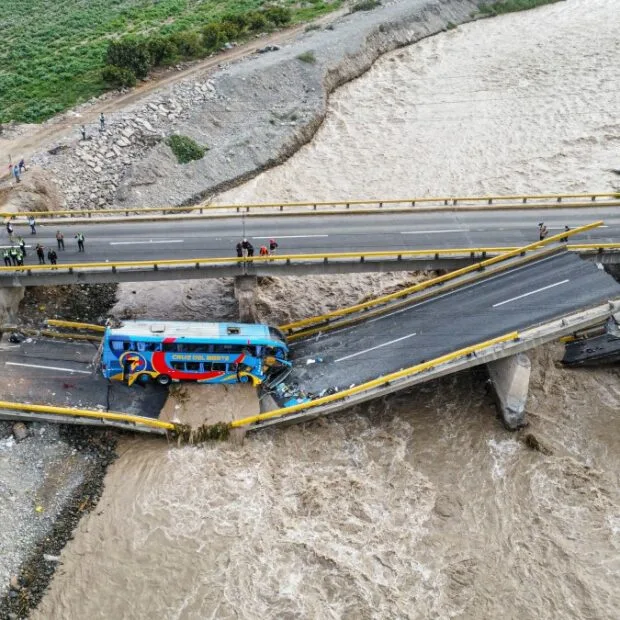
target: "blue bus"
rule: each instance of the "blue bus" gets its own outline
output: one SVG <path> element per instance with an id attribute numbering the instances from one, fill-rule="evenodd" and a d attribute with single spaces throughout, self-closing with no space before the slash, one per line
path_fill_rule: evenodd
<path id="1" fill-rule="evenodd" d="M 181 381 L 195 381 L 201 383 L 225 383 L 250 382 L 256 386 L 268 380 L 271 386 L 290 372 L 291 364 L 288 360 L 288 349 L 284 336 L 277 328 L 260 324 L 185 322 L 160 321 L 124 321 L 117 327 L 110 326 L 106 328 L 102 344 L 101 365 L 103 375 L 108 379 L 122 381 L 130 385 L 137 381 L 144 382 L 155 381 L 163 385 Z"/>

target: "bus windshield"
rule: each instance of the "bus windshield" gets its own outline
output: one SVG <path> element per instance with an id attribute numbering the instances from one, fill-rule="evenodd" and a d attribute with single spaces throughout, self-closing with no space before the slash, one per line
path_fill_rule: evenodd
<path id="1" fill-rule="evenodd" d="M 155 381 L 163 385 L 178 381 L 195 381 L 201 383 L 239 383 L 249 382 L 256 386 L 269 379 L 270 385 L 282 373 L 291 367 L 288 357 L 289 352 L 284 335 L 276 328 L 260 324 L 178 322 L 125 321 L 118 327 L 106 327 L 102 346 L 101 365 L 103 374 L 106 378 L 128 383 Z"/>

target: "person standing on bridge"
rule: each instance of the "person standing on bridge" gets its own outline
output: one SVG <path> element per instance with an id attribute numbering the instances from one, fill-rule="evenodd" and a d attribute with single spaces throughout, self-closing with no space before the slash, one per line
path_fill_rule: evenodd
<path id="1" fill-rule="evenodd" d="M 236 249 L 237 257 L 239 258 L 243 257 L 243 249 L 241 241 L 236 244 Z"/>
<path id="2" fill-rule="evenodd" d="M 24 264 L 24 254 L 19 250 L 18 249 L 17 256 L 17 266 L 23 266 Z"/>
<path id="3" fill-rule="evenodd" d="M 564 243 L 568 243 L 568 236 L 561 238 L 561 240 L 560 241 Z M 567 225 L 566 224 L 564 228 L 565 232 L 569 232 L 570 231 L 570 227 Z"/>
<path id="4" fill-rule="evenodd" d="M 60 250 L 65 250 L 64 241 L 64 235 L 58 230 L 56 234 L 56 238 L 59 251 Z"/>
<path id="5" fill-rule="evenodd" d="M 51 249 L 50 249 L 47 254 L 48 259 L 52 265 L 56 265 L 57 263 L 57 254 L 55 250 Z"/>
<path id="6" fill-rule="evenodd" d="M 271 255 L 275 254 L 278 247 L 278 244 L 275 239 L 270 239 L 269 242 L 269 252 Z"/>
<path id="7" fill-rule="evenodd" d="M 78 246 L 78 250 L 79 252 L 83 252 L 85 251 L 84 247 L 84 243 L 85 237 L 82 233 L 79 233 L 74 236 L 77 240 Z"/>
<path id="8" fill-rule="evenodd" d="M 13 266 L 17 266 L 17 260 L 18 250 L 12 245 L 10 249 L 10 255 L 12 263 Z"/>
<path id="9" fill-rule="evenodd" d="M 31 235 L 36 235 L 36 222 L 34 217 L 30 216 L 28 219 L 28 223 L 30 227 L 31 231 Z"/>
<path id="10" fill-rule="evenodd" d="M 12 244 L 13 241 L 13 227 L 11 222 L 9 220 L 6 225 L 6 228 L 9 239 Z"/>
<path id="11" fill-rule="evenodd" d="M 541 241 L 545 239 L 548 235 L 548 230 L 546 226 L 545 226 L 543 222 L 542 222 L 538 224 L 539 230 L 539 240 Z"/>
<path id="12" fill-rule="evenodd" d="M 268 248 L 264 245 L 263 244 L 260 248 L 259 253 L 260 256 L 267 256 L 269 255 L 269 251 Z"/>
<path id="13" fill-rule="evenodd" d="M 26 254 L 26 246 L 25 241 L 22 236 L 18 237 L 18 242 L 20 250 L 25 258 Z"/>
<path id="14" fill-rule="evenodd" d="M 40 264 L 45 264 L 45 260 L 44 247 L 37 243 L 36 248 L 36 252 L 38 257 L 39 263 Z"/>
<path id="15" fill-rule="evenodd" d="M 5 266 L 11 266 L 11 261 L 10 252 L 8 248 L 3 250 L 3 255 Z"/>

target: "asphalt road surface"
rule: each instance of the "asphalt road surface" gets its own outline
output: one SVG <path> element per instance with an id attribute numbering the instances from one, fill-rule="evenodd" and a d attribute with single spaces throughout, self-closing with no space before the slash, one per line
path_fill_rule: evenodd
<path id="1" fill-rule="evenodd" d="M 307 392 L 318 393 L 327 388 L 345 389 L 479 342 L 539 324 L 608 300 L 620 297 L 620 284 L 593 263 L 584 261 L 574 254 L 562 253 L 491 277 L 380 317 L 370 319 L 363 323 L 292 344 L 293 373 L 286 381 L 287 385 L 296 384 Z"/>
<path id="2" fill-rule="evenodd" d="M 26 264 L 37 264 L 34 246 L 38 243 L 56 249 L 55 231 L 61 230 L 65 237 L 66 251 L 58 251 L 60 263 L 223 257 L 234 256 L 236 243 L 246 236 L 257 249 L 271 238 L 278 240 L 280 254 L 419 249 L 434 248 L 459 248 L 501 246 L 521 246 L 538 241 L 538 223 L 544 221 L 552 235 L 561 232 L 566 224 L 572 228 L 599 220 L 605 220 L 605 226 L 575 237 L 577 242 L 620 242 L 620 209 L 612 207 L 583 210 L 569 209 L 478 212 L 391 213 L 362 215 L 349 214 L 328 216 L 322 215 L 242 218 L 232 217 L 209 219 L 173 219 L 156 222 L 131 222 L 63 226 L 62 222 L 37 226 L 37 235 L 30 235 L 28 226 L 15 226 L 15 234 L 23 234 L 27 245 Z M 85 235 L 85 253 L 78 253 L 75 236 L 79 231 Z M 0 233 L 0 248 L 10 247 L 7 232 L 3 229 Z"/>
<path id="3" fill-rule="evenodd" d="M 154 383 L 134 390 L 119 382 L 109 382 L 91 365 L 97 356 L 97 345 L 92 343 L 27 338 L 20 344 L 3 343 L 0 347 L 0 391 L 3 400 L 62 406 L 118 411 L 150 417 L 157 417 L 165 401 L 167 390 Z"/>

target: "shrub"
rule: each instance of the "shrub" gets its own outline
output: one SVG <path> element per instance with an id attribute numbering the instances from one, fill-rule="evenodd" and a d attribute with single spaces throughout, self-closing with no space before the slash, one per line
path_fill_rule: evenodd
<path id="1" fill-rule="evenodd" d="M 277 26 L 282 26 L 287 24 L 291 22 L 292 16 L 292 12 L 290 8 L 286 7 L 273 6 L 265 9 L 263 12 L 264 15 L 267 20 Z"/>
<path id="2" fill-rule="evenodd" d="M 143 78 L 147 76 L 151 62 L 151 56 L 144 41 L 140 41 L 132 38 L 127 38 L 116 41 L 109 41 L 106 53 L 106 64 L 122 68 L 129 69 L 138 78 Z"/>
<path id="3" fill-rule="evenodd" d="M 101 76 L 104 82 L 109 86 L 114 88 L 131 87 L 136 85 L 136 76 L 131 70 L 113 65 L 107 65 L 102 69 Z"/>
<path id="4" fill-rule="evenodd" d="M 361 0 L 353 5 L 350 11 L 351 13 L 359 11 L 368 11 L 373 9 L 381 5 L 380 0 Z"/>
<path id="5" fill-rule="evenodd" d="M 245 27 L 239 27 L 236 23 L 226 20 L 221 22 L 220 26 L 220 30 L 222 34 L 225 41 L 230 41 L 236 39 L 243 31 Z"/>
<path id="6" fill-rule="evenodd" d="M 203 46 L 205 49 L 210 51 L 218 49 L 224 42 L 224 38 L 222 30 L 219 24 L 215 23 L 210 23 L 202 28 Z"/>
<path id="7" fill-rule="evenodd" d="M 150 55 L 152 66 L 158 66 L 167 65 L 173 63 L 177 53 L 177 49 L 176 47 L 169 37 L 158 36 L 147 39 L 147 48 Z"/>
<path id="8" fill-rule="evenodd" d="M 247 28 L 248 24 L 248 17 L 244 14 L 225 14 L 222 19 L 222 23 L 228 23 L 232 24 L 236 27 L 238 32 L 242 32 Z"/>
<path id="9" fill-rule="evenodd" d="M 250 32 L 262 32 L 269 29 L 269 23 L 266 18 L 263 12 L 253 11 L 247 12 L 248 25 L 247 27 Z"/>
<path id="10" fill-rule="evenodd" d="M 203 157 L 207 149 L 200 146 L 194 140 L 187 136 L 177 135 L 171 135 L 166 141 L 166 143 L 171 149 L 175 155 L 179 163 L 184 164 L 194 160 L 198 160 Z"/>
<path id="11" fill-rule="evenodd" d="M 316 58 L 313 52 L 309 51 L 301 54 L 297 56 L 298 59 L 306 63 L 312 64 L 316 62 Z"/>
<path id="12" fill-rule="evenodd" d="M 170 38 L 171 43 L 176 47 L 177 53 L 181 58 L 192 58 L 200 56 L 202 49 L 202 43 L 200 35 L 197 32 L 187 31 L 173 34 Z"/>

